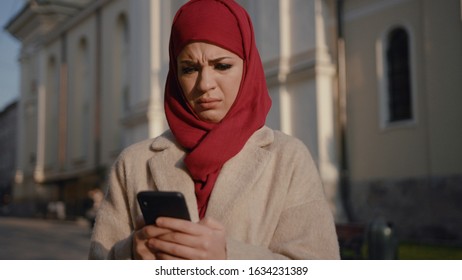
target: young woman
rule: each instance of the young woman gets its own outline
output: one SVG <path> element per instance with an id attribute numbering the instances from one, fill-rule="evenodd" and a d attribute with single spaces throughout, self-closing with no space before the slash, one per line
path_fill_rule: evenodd
<path id="1" fill-rule="evenodd" d="M 109 189 L 98 215 L 92 239 L 90 258 L 141 259 L 339 259 L 339 249 L 333 220 L 316 167 L 307 148 L 299 140 L 264 126 L 271 105 L 261 61 L 256 47 L 251 20 L 245 10 L 232 0 L 191 0 L 178 10 L 173 22 L 169 47 L 170 63 L 165 92 L 165 110 L 170 129 L 161 136 L 131 146 L 122 153 L 111 170 Z M 144 225 L 136 198 L 137 193 L 144 190 L 167 191 L 179 191 L 185 196 L 192 221 L 161 217 L 153 224 Z"/>

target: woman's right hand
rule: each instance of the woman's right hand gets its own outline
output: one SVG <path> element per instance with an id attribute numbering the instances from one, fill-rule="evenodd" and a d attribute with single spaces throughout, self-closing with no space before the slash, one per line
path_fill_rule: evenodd
<path id="1" fill-rule="evenodd" d="M 148 240 L 154 237 L 167 233 L 171 232 L 170 230 L 157 227 L 154 225 L 145 225 L 143 217 L 139 216 L 136 221 L 136 226 L 132 241 L 132 246 L 133 258 L 137 260 L 156 260 L 155 252 L 147 246 Z"/>

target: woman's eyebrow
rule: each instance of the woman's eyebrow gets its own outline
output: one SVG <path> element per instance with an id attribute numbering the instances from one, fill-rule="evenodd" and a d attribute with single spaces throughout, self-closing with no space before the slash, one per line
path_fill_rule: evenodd
<path id="1" fill-rule="evenodd" d="M 223 56 L 225 57 L 220 57 L 212 59 L 210 59 L 210 62 L 214 63 L 219 62 L 226 59 L 233 59 L 233 57 L 227 56 Z"/>
<path id="2" fill-rule="evenodd" d="M 223 60 L 229 59 L 233 59 L 233 57 L 229 56 L 222 56 L 224 57 L 220 57 L 214 58 L 209 60 L 209 62 L 214 63 L 219 62 Z M 193 65 L 197 63 L 192 59 L 184 59 L 179 61 L 180 64 Z"/>
<path id="3" fill-rule="evenodd" d="M 189 59 L 186 59 L 182 60 L 178 63 L 183 64 L 192 65 L 196 64 L 193 60 Z"/>

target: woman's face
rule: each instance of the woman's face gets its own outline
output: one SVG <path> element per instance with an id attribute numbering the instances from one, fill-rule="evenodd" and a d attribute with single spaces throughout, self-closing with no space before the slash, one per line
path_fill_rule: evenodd
<path id="1" fill-rule="evenodd" d="M 233 104 L 235 100 L 239 90 L 243 72 L 243 60 L 235 54 L 227 50 L 214 45 L 202 42 L 195 42 L 186 45 L 177 58 L 178 78 L 181 87 L 187 101 L 198 117 L 202 120 L 207 122 L 218 123 L 223 119 Z"/>

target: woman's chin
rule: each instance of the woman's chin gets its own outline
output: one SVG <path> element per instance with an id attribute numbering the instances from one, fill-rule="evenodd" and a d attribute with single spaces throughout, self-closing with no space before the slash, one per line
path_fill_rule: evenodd
<path id="1" fill-rule="evenodd" d="M 223 119 L 224 115 L 219 112 L 218 112 L 215 110 L 205 110 L 207 111 L 203 111 L 197 114 L 198 117 L 203 121 L 211 123 L 218 123 Z"/>

